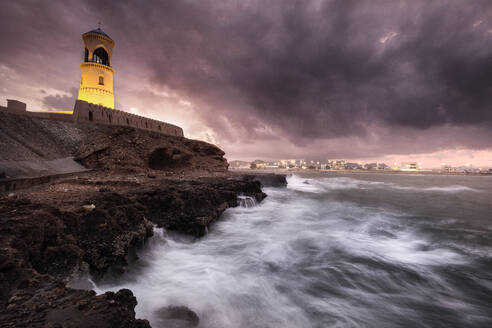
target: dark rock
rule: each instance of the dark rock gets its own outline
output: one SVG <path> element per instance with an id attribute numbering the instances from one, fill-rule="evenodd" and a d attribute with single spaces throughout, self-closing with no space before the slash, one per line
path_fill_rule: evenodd
<path id="1" fill-rule="evenodd" d="M 246 175 L 247 180 L 248 179 L 252 179 L 260 182 L 262 187 L 286 187 L 287 185 L 286 175 L 282 174 L 268 173 L 260 173 L 250 176 L 251 175 Z"/>
<path id="2" fill-rule="evenodd" d="M 156 318 L 157 327 L 174 328 L 191 328 L 199 326 L 200 319 L 196 313 L 185 306 L 169 306 L 161 309 L 156 312 L 157 320 Z"/>
<path id="3" fill-rule="evenodd" d="M 92 291 L 74 290 L 61 283 L 52 281 L 49 276 L 37 276 L 33 281 L 32 286 L 19 291 L 9 299 L 7 306 L 0 314 L 1 327 L 61 327 L 100 328 L 115 327 L 138 328 L 150 328 L 150 324 L 145 320 L 135 319 L 134 309 L 137 303 L 136 299 L 130 290 L 122 289 L 116 293 L 110 292 L 98 296 Z"/>
<path id="4" fill-rule="evenodd" d="M 96 192 L 89 200 L 79 200 L 80 204 L 72 210 L 62 210 L 45 204 L 35 203 L 27 199 L 16 199 L 4 198 L 0 199 L 0 277 L 0 320 L 2 327 L 150 327 L 147 321 L 135 320 L 134 308 L 137 302 L 129 290 L 97 296 L 92 292 L 77 290 L 70 288 L 60 281 L 85 268 L 97 277 L 112 268 L 124 268 L 127 264 L 127 256 L 131 248 L 140 244 L 152 234 L 152 225 L 144 216 L 145 209 L 140 205 L 118 194 L 112 193 L 100 194 Z M 88 212 L 81 209 L 81 205 L 86 201 L 96 204 L 95 210 Z"/>
<path id="5" fill-rule="evenodd" d="M 49 205 L 34 203 L 26 199 L 14 199 L 4 198 L 0 200 L 0 246 L 2 250 L 0 257 L 0 279 L 2 286 L 0 293 L 0 304 L 7 300 L 26 276 L 32 275 L 32 271 L 61 278 L 69 276 L 81 268 L 84 263 L 88 263 L 91 273 L 96 276 L 104 274 L 111 267 L 126 267 L 128 250 L 144 242 L 152 233 L 152 225 L 145 217 L 145 209 L 140 205 L 129 201 L 129 199 L 114 193 L 96 194 L 90 201 L 97 205 L 90 213 L 82 209 L 76 209 L 72 211 L 62 211 Z"/>
<path id="6" fill-rule="evenodd" d="M 170 180 L 157 186 L 137 191 L 133 197 L 148 209 L 147 215 L 149 219 L 160 227 L 199 237 L 205 235 L 208 227 L 213 222 L 229 207 L 238 206 L 237 199 L 238 195 L 245 195 L 254 197 L 259 202 L 267 196 L 261 190 L 259 181 L 245 180 L 240 177 L 235 179 L 231 178 L 205 178 L 192 180 L 176 181 Z"/>
<path id="7" fill-rule="evenodd" d="M 125 127 L 114 127 L 110 129 L 98 128 L 92 130 L 83 141 L 76 155 L 76 160 L 88 168 L 105 170 L 115 172 L 153 172 L 158 171 L 167 172 L 172 171 L 176 173 L 183 172 L 226 172 L 229 165 L 223 156 L 224 152 L 217 147 L 202 141 L 192 140 L 181 137 L 168 136 L 148 131 Z"/>
<path id="8" fill-rule="evenodd" d="M 149 220 L 161 227 L 199 237 L 204 235 L 210 225 L 229 207 L 238 206 L 238 195 L 252 196 L 259 202 L 266 197 L 257 180 L 237 176 L 233 177 L 213 177 L 190 180 L 153 180 L 151 184 L 139 184 L 134 182 L 75 179 L 60 181 L 62 188 L 53 183 L 51 193 L 44 190 L 27 195 L 32 199 L 0 197 L 0 293 L 0 320 L 6 327 L 29 326 L 31 322 L 37 322 L 31 327 L 67 326 L 68 318 L 73 318 L 74 327 L 148 327 L 148 322 L 135 320 L 133 309 L 135 305 L 133 296 L 129 297 L 127 292 L 97 296 L 93 293 L 72 289 L 60 281 L 66 281 L 75 274 L 90 274 L 97 279 L 109 273 L 119 274 L 125 271 L 133 250 L 139 247 L 152 233 L 153 226 Z M 121 192 L 99 192 L 102 185 L 111 185 L 111 189 Z M 91 206 L 91 211 L 85 210 L 83 206 Z M 56 191 L 61 189 L 66 190 L 63 194 Z"/>

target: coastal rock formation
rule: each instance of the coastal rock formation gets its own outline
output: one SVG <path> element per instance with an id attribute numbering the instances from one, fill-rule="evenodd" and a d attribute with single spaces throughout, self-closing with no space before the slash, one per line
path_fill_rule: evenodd
<path id="1" fill-rule="evenodd" d="M 197 314 L 185 306 L 171 306 L 160 309 L 156 312 L 158 317 L 157 322 L 159 327 L 174 328 L 193 328 L 199 325 L 200 320 Z"/>
<path id="2" fill-rule="evenodd" d="M 249 176 L 217 177 L 197 178 L 188 180 L 166 179 L 159 180 L 148 178 L 142 181 L 108 180 L 105 175 L 94 174 L 88 178 L 64 180 L 10 197 L 6 196 L 0 198 L 0 245 L 0 320 L 7 327 L 27 326 L 40 327 L 56 327 L 72 316 L 77 323 L 78 318 L 85 318 L 86 324 L 81 323 L 75 327 L 147 327 L 146 322 L 134 319 L 134 298 L 128 291 L 97 296 L 93 293 L 74 289 L 64 284 L 74 275 L 88 273 L 96 280 L 109 272 L 116 274 L 123 272 L 129 262 L 129 255 L 152 234 L 152 222 L 167 229 L 199 237 L 205 234 L 209 225 L 219 218 L 225 208 L 237 206 L 238 195 L 247 195 L 260 201 L 267 196 L 261 191 L 260 183 Z"/>
<path id="3" fill-rule="evenodd" d="M 286 187 L 287 183 L 286 176 L 282 174 L 262 173 L 256 173 L 258 174 L 250 175 L 251 174 L 245 175 L 245 179 L 249 179 L 260 182 L 261 186 L 264 187 Z"/>
<path id="4" fill-rule="evenodd" d="M 148 210 L 148 218 L 160 227 L 200 237 L 205 234 L 209 225 L 215 220 L 229 207 L 237 206 L 238 195 L 247 195 L 255 198 L 259 202 L 267 196 L 261 190 L 260 183 L 249 178 L 238 177 L 236 178 L 205 178 L 182 181 L 176 181 L 168 180 L 156 187 L 148 188 L 138 192 L 134 196 L 138 202 L 144 205 Z"/>
<path id="5" fill-rule="evenodd" d="M 20 276 L 15 274 L 25 269 L 31 269 L 41 274 L 49 274 L 55 277 L 66 277 L 88 266 L 91 273 L 96 276 L 104 273 L 111 267 L 124 267 L 127 263 L 128 249 L 144 242 L 146 238 L 152 235 L 152 224 L 144 217 L 144 207 L 129 202 L 125 197 L 117 194 L 102 194 L 93 196 L 90 202 L 96 204 L 94 210 L 90 211 L 85 210 L 81 205 L 73 210 L 61 210 L 55 207 L 33 202 L 27 199 L 0 199 L 1 223 L 0 228 L 3 261 L 2 265 L 7 265 L 8 270 L 2 270 L 2 274 L 10 275 L 10 287 L 16 287 L 11 279 Z M 2 288 L 1 300 L 9 296 L 4 294 L 9 288 Z"/>
<path id="6" fill-rule="evenodd" d="M 96 129 L 92 130 L 84 140 L 76 154 L 76 160 L 88 168 L 116 172 L 127 173 L 159 171 L 172 173 L 187 172 L 226 172 L 228 167 L 227 160 L 223 158 L 224 152 L 217 147 L 202 141 L 187 139 L 182 137 L 166 136 L 153 132 L 124 127 L 110 128 L 100 126 Z"/>
<path id="7" fill-rule="evenodd" d="M 0 312 L 1 327 L 25 327 L 38 328 L 51 327 L 73 327 L 102 328 L 111 327 L 134 328 L 151 328 L 147 320 L 135 319 L 134 309 L 137 302 L 131 291 L 127 289 L 122 289 L 116 293 L 110 292 L 97 296 L 94 291 L 88 291 L 72 289 L 60 282 L 52 281 L 47 277 L 40 276 L 27 281 L 9 300 L 4 310 Z"/>
<path id="8" fill-rule="evenodd" d="M 134 315 L 135 298 L 126 292 L 96 297 L 94 293 L 71 289 L 62 282 L 72 274 L 80 271 L 89 270 L 95 275 L 103 273 L 113 266 L 126 265 L 128 249 L 142 242 L 152 234 L 152 226 L 143 215 L 143 207 L 130 203 L 120 195 L 111 194 L 93 198 L 96 208 L 88 212 L 82 206 L 72 210 L 61 210 L 55 207 L 33 202 L 27 199 L 0 198 L 0 237 L 0 246 L 2 250 L 0 254 L 0 322 L 7 327 L 45 327 L 73 317 L 71 324 L 79 320 L 81 324 L 73 327 L 109 327 L 112 321 L 123 327 L 146 327 L 142 322 L 136 321 Z"/>

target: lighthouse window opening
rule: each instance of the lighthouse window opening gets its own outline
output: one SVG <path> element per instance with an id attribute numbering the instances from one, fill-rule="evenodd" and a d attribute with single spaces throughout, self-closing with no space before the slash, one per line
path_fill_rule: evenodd
<path id="1" fill-rule="evenodd" d="M 104 85 L 104 77 L 103 76 L 99 76 L 99 85 Z"/>
<path id="2" fill-rule="evenodd" d="M 84 57 L 84 62 L 88 62 L 89 61 L 88 57 L 89 59 L 89 52 L 87 48 L 85 48 Z"/>
<path id="3" fill-rule="evenodd" d="M 92 61 L 94 62 L 108 66 L 110 66 L 109 63 L 109 57 L 107 53 L 102 47 L 98 48 L 94 51 Z"/>

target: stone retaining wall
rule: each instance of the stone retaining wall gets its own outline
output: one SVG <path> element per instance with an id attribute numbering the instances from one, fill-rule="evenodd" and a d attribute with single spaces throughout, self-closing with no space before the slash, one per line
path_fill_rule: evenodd
<path id="1" fill-rule="evenodd" d="M 4 110 L 11 113 L 32 117 L 58 120 L 76 122 L 93 122 L 99 124 L 122 126 L 128 126 L 140 129 L 152 131 L 168 135 L 183 137 L 184 136 L 182 128 L 171 124 L 122 111 L 93 104 L 80 100 L 76 101 L 73 114 L 38 112 L 27 111 L 25 104 L 14 100 L 8 100 L 8 107 L 0 106 L 0 110 Z"/>
<path id="2" fill-rule="evenodd" d="M 184 137 L 183 131 L 180 127 L 167 123 L 140 116 L 126 112 L 105 107 L 85 102 L 77 99 L 73 114 L 73 120 L 76 122 L 91 122 L 109 125 L 124 126 L 128 126 L 140 129 L 152 131 L 168 135 Z"/>

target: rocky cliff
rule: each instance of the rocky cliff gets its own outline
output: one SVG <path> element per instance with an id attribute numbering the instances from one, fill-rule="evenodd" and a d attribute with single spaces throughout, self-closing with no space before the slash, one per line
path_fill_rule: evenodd
<path id="1" fill-rule="evenodd" d="M 169 175 L 186 172 L 199 172 L 203 173 L 214 172 L 226 172 L 228 167 L 227 161 L 224 157 L 224 152 L 215 146 L 204 142 L 181 137 L 167 136 L 153 132 L 124 127 L 111 127 L 98 126 L 89 128 L 89 133 L 83 140 L 78 150 L 75 154 L 76 160 L 88 168 L 114 172 L 129 173 L 143 172 L 154 174 L 166 173 Z"/>

